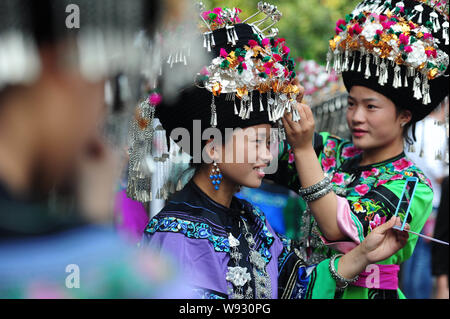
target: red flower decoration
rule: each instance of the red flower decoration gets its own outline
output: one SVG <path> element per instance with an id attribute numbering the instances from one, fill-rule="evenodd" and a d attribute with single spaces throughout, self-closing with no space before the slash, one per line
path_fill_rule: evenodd
<path id="1" fill-rule="evenodd" d="M 409 43 L 409 36 L 405 34 L 403 34 L 403 33 L 399 35 L 399 40 L 401 44 L 408 45 Z"/>
<path id="2" fill-rule="evenodd" d="M 227 58 L 228 56 L 228 55 L 227 51 L 223 48 L 221 48 L 220 51 L 220 56 L 224 58 Z"/>
<path id="3" fill-rule="evenodd" d="M 154 106 L 155 106 L 159 105 L 162 101 L 162 99 L 161 95 L 157 93 L 154 93 L 149 96 L 149 103 Z"/>
<path id="4" fill-rule="evenodd" d="M 269 39 L 266 38 L 261 41 L 262 46 L 264 46 L 264 47 L 269 45 Z"/>
<path id="5" fill-rule="evenodd" d="M 283 46 L 283 48 L 282 49 L 284 54 L 289 54 L 290 50 L 287 46 Z"/>
<path id="6" fill-rule="evenodd" d="M 404 49 L 405 52 L 409 53 L 413 51 L 411 46 L 407 45 L 409 46 L 405 46 Z"/>
<path id="7" fill-rule="evenodd" d="M 282 61 L 282 57 L 278 54 L 273 54 L 273 59 L 277 62 L 278 62 Z"/>
<path id="8" fill-rule="evenodd" d="M 248 43 L 251 48 L 252 48 L 258 45 L 257 41 L 253 40 L 249 40 L 249 42 Z"/>

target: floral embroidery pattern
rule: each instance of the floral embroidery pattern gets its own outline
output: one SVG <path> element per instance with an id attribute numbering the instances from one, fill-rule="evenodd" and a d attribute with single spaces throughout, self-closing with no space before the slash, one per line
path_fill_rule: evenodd
<path id="1" fill-rule="evenodd" d="M 213 244 L 215 251 L 224 252 L 230 252 L 230 245 L 227 237 L 217 236 L 213 234 L 211 228 L 208 224 L 204 223 L 194 222 L 173 217 L 164 217 L 160 218 L 154 217 L 150 222 L 145 231 L 148 233 L 153 234 L 157 232 L 169 232 L 180 233 L 184 234 L 187 238 L 203 239 L 207 239 Z"/>
<path id="2" fill-rule="evenodd" d="M 342 157 L 346 159 L 354 157 L 362 153 L 362 150 L 359 149 L 354 146 L 350 145 L 352 146 L 350 146 L 343 148 L 342 153 Z"/>

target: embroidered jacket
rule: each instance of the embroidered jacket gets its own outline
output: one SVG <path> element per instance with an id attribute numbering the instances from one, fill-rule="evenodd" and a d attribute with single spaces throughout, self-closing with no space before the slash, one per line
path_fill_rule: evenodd
<path id="1" fill-rule="evenodd" d="M 342 232 L 348 236 L 348 242 L 331 243 L 322 237 L 325 244 L 332 248 L 345 252 L 361 242 L 373 229 L 389 220 L 394 214 L 406 181 L 407 177 L 415 177 L 419 179 L 410 209 L 410 213 L 407 220 L 413 231 L 420 232 L 432 210 L 433 193 L 431 183 L 419 168 L 402 153 L 395 157 L 382 162 L 364 166 L 359 166 L 362 151 L 356 148 L 351 142 L 325 132 L 319 134 L 315 134 L 314 145 L 320 163 L 325 173 L 332 177 L 332 184 L 338 199 L 338 224 Z M 295 167 L 294 156 L 289 145 L 285 143 L 280 143 L 278 169 L 275 174 L 265 177 L 298 192 L 300 186 L 300 181 Z M 391 265 L 399 265 L 412 255 L 418 237 L 411 235 L 406 246 L 394 255 L 378 264 Z M 322 259 L 330 256 L 334 251 L 321 249 Z"/>
<path id="2" fill-rule="evenodd" d="M 255 280 L 249 258 L 249 248 L 242 234 L 240 222 L 243 218 L 247 223 L 256 242 L 255 249 L 260 252 L 266 264 L 265 268 L 270 278 L 272 292 L 270 298 L 334 298 L 336 285 L 328 270 L 329 260 L 325 260 L 318 265 L 307 266 L 300 257 L 300 253 L 296 249 L 296 243 L 276 234 L 268 223 L 263 213 L 256 207 L 244 200 L 233 197 L 230 209 L 211 200 L 192 180 L 181 191 L 175 194 L 167 204 L 149 223 L 144 233 L 143 244 L 171 257 L 176 261 L 189 284 L 193 286 L 198 298 L 230 298 L 232 284 L 226 280 L 228 268 L 234 266 L 230 254 L 229 234 L 231 233 L 241 243 L 239 251 L 244 255 L 239 266 L 246 267 L 252 275 L 251 286 L 254 292 Z"/>

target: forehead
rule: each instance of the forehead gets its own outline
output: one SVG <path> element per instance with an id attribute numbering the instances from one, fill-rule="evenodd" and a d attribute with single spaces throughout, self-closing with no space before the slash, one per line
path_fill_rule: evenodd
<path id="1" fill-rule="evenodd" d="M 257 136 L 265 136 L 269 135 L 271 127 L 271 125 L 269 124 L 258 124 L 260 125 L 256 125 L 248 127 L 247 127 L 241 130 L 235 130 L 235 134 L 238 135 Z"/>

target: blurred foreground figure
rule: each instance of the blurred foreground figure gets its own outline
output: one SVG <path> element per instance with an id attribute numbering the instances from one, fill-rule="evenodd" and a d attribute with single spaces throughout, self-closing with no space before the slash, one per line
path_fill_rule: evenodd
<path id="1" fill-rule="evenodd" d="M 105 98 L 105 83 L 121 74 L 137 78 L 143 74 L 150 78 L 156 71 L 142 66 L 158 64 L 147 55 L 152 50 L 140 50 L 135 47 L 138 32 L 141 43 L 150 43 L 156 30 L 164 23 L 182 21 L 184 2 L 141 1 L 95 1 L 91 0 L 69 1 L 62 0 L 52 1 L 5 0 L 0 2 L 0 298 L 158 298 L 177 297 L 173 292 L 182 293 L 183 288 L 172 284 L 176 279 L 176 268 L 161 259 L 127 246 L 117 239 L 111 224 L 114 183 L 120 172 L 119 159 L 105 146 L 100 134 L 105 116 L 111 111 Z M 63 206 L 55 194 L 70 194 L 76 203 Z"/>

